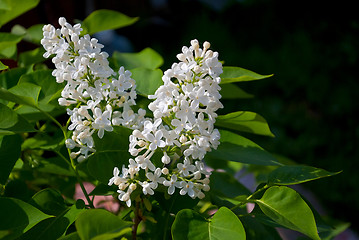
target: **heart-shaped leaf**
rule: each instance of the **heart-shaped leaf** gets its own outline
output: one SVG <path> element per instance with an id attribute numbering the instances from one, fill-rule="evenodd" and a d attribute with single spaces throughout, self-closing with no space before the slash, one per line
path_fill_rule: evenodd
<path id="1" fill-rule="evenodd" d="M 177 213 L 176 217 L 171 229 L 172 235 L 173 240 L 185 240 L 189 239 L 198 240 L 208 239 L 212 240 L 231 239 L 245 240 L 246 236 L 245 231 L 242 224 L 236 215 L 232 211 L 225 207 L 222 207 L 215 213 L 212 219 L 206 219 L 196 212 L 192 210 L 188 209 L 184 209 Z"/>
<path id="2" fill-rule="evenodd" d="M 283 226 L 293 230 L 298 231 L 306 235 L 315 240 L 320 240 L 317 229 L 316 224 L 313 213 L 310 208 L 306 203 L 295 190 L 284 186 L 273 186 L 266 190 L 264 194 L 261 199 L 255 201 L 259 206 L 265 215 L 266 215 L 277 223 Z"/>

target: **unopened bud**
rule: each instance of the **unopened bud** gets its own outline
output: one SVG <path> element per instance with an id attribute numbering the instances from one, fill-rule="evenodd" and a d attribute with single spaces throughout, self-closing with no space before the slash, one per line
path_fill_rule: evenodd
<path id="1" fill-rule="evenodd" d="M 165 167 L 161 170 L 162 174 L 167 175 L 169 174 L 169 170 Z"/>
<path id="2" fill-rule="evenodd" d="M 130 183 L 132 184 L 128 187 L 133 191 L 137 188 L 137 185 L 133 183 Z"/>
<path id="3" fill-rule="evenodd" d="M 180 139 L 179 139 L 181 143 L 185 143 L 187 141 L 187 137 L 183 135 L 181 135 Z"/>
<path id="4" fill-rule="evenodd" d="M 60 17 L 59 19 L 59 23 L 62 27 L 63 26 L 66 24 L 66 19 L 64 17 Z"/>

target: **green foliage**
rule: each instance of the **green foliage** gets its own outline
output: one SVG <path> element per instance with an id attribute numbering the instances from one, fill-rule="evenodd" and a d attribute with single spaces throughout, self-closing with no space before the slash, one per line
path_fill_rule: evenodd
<path id="1" fill-rule="evenodd" d="M 232 67 L 226 66 L 224 67 L 223 68 L 223 72 L 221 75 L 221 84 L 226 84 L 236 82 L 240 82 L 258 80 L 266 78 L 273 76 L 274 75 L 261 75 L 256 73 L 249 70 L 238 67 Z"/>
<path id="2" fill-rule="evenodd" d="M 93 12 L 82 22 L 82 26 L 84 30 L 82 34 L 93 34 L 102 31 L 106 30 L 122 28 L 123 27 L 128 26 L 134 23 L 139 19 L 137 18 L 132 18 L 127 16 L 123 14 L 112 10 L 108 10 L 102 9 L 103 10 L 98 10 Z"/>
<path id="3" fill-rule="evenodd" d="M 163 74 L 161 70 L 160 69 L 156 69 L 152 70 L 153 69 L 140 68 L 136 68 L 131 70 L 133 74 L 132 77 L 136 80 L 137 84 L 137 89 L 140 95 L 146 96 L 154 94 L 158 87 L 162 85 L 163 83 L 161 79 L 161 78 Z"/>
<path id="4" fill-rule="evenodd" d="M 229 131 L 221 130 L 221 140 L 220 138 L 221 143 L 216 151 L 209 152 L 206 157 L 206 161 L 210 161 L 212 164 L 215 161 L 219 161 L 224 160 L 245 163 L 250 164 L 254 164 L 268 166 L 276 166 L 281 165 L 276 158 L 255 143 L 248 139 L 242 136 Z"/>
<path id="5" fill-rule="evenodd" d="M 81 240 L 91 240 L 89 239 L 97 240 L 101 240 L 99 239 L 106 240 L 113 239 L 119 237 L 132 230 L 130 227 L 132 224 L 132 222 L 122 220 L 118 217 L 107 211 L 102 209 L 92 209 L 86 211 L 81 214 L 75 224 L 77 229 L 78 234 Z"/>
<path id="6" fill-rule="evenodd" d="M 121 66 L 125 66 L 126 69 L 132 69 L 136 68 L 141 67 L 149 69 L 154 69 L 158 68 L 163 64 L 163 60 L 162 56 L 157 53 L 157 52 L 150 48 L 146 48 L 141 51 L 137 53 L 124 53 L 114 52 L 112 56 L 112 58 L 113 64 L 115 69 L 119 69 Z"/>
<path id="7" fill-rule="evenodd" d="M 13 59 L 14 59 L 17 52 L 17 43 L 18 43 L 22 40 L 22 36 L 20 36 L 9 33 L 0 32 L 0 58 Z"/>
<path id="8" fill-rule="evenodd" d="M 137 90 L 139 94 L 146 97 L 150 95 L 154 94 L 158 87 L 164 83 L 161 78 L 163 74 L 161 69 L 158 68 L 163 64 L 163 58 L 157 52 L 150 48 L 146 48 L 141 51 L 137 53 L 124 53 L 114 52 L 111 59 L 112 64 L 114 69 L 118 69 L 122 66 L 130 70 L 132 74 L 132 78 L 136 80 Z"/>
<path id="9" fill-rule="evenodd" d="M 39 3 L 39 0 L 10 0 L 12 1 L 6 0 L 0 0 L 0 28 L 5 24 L 15 18 L 33 8 Z"/>
<path id="10" fill-rule="evenodd" d="M 63 107 L 59 107 L 57 103 L 64 85 L 56 82 L 51 70 L 42 64 L 44 50 L 40 48 L 18 53 L 17 46 L 23 40 L 37 44 L 41 41 L 41 24 L 26 29 L 17 24 L 10 33 L 0 33 L 0 57 L 14 59 L 20 67 L 11 69 L 0 62 L 0 233 L 0 239 L 99 239 L 131 238 L 131 227 L 137 235 L 143 239 L 165 238 L 171 233 L 173 239 L 281 239 L 274 227 L 283 227 L 300 232 L 313 239 L 331 239 L 348 226 L 342 223 L 334 230 L 323 221 L 320 217 L 296 191 L 285 186 L 311 181 L 338 174 L 314 167 L 298 165 L 289 165 L 248 138 L 246 134 L 275 137 L 266 120 L 256 112 L 238 111 L 218 116 L 215 123 L 221 134 L 220 145 L 205 156 L 205 162 L 213 168 L 209 190 L 205 198 L 200 200 L 181 195 L 176 188 L 174 195 L 169 195 L 166 188 L 161 188 L 153 195 L 143 195 L 138 188 L 131 197 L 135 205 L 130 208 L 121 205 L 117 210 L 114 206 L 119 202 L 102 198 L 105 207 L 116 213 L 103 209 L 94 209 L 95 200 L 109 194 L 116 199 L 118 195 L 117 189 L 107 185 L 115 167 L 127 166 L 131 156 L 128 151 L 129 137 L 134 129 L 115 126 L 112 132 L 106 131 L 102 139 L 97 136 L 97 131 L 93 135 L 96 150 L 86 161 L 79 163 L 75 162 L 65 145 L 65 140 L 69 138 L 68 127 L 69 123 Z M 122 66 L 131 71 L 140 98 L 153 94 L 163 84 L 161 67 L 164 62 L 162 56 L 151 48 L 146 48 L 138 53 L 114 53 L 109 60 L 116 71 Z M 246 93 L 237 83 L 268 78 L 273 75 L 263 75 L 238 67 L 224 67 L 221 77 L 223 99 L 233 100 L 254 98 L 252 94 Z M 125 27 L 139 20 L 111 10 L 98 10 L 89 15 L 83 22 L 84 33 L 92 34 L 100 31 Z M 37 5 L 39 1 L 0 1 L 0 27 L 20 14 Z M 263 174 L 265 179 L 253 192 L 240 183 L 233 175 L 239 170 L 251 170 L 255 174 Z M 91 183 L 96 186 L 91 193 L 83 186 Z M 250 204 L 256 204 L 256 209 L 249 213 L 246 208 Z M 86 203 L 76 195 L 80 188 Z M 155 152 L 155 165 L 162 164 Z"/>
<path id="11" fill-rule="evenodd" d="M 8 69 L 8 66 L 4 65 L 0 60 L 0 71 Z"/>
<path id="12" fill-rule="evenodd" d="M 33 227 L 42 220 L 53 217 L 42 212 L 29 204 L 18 199 L 9 198 L 5 198 L 1 197 L 0 200 L 0 222 L 1 220 L 0 229 L 0 236 L 4 239 L 15 239 Z"/>
<path id="13" fill-rule="evenodd" d="M 333 176 L 341 172 L 332 173 L 325 170 L 313 167 L 307 166 L 294 165 L 292 166 L 282 166 L 276 169 L 270 173 L 268 177 L 268 181 L 270 184 L 283 185 L 289 185 L 298 184 L 318 179 L 326 177 Z"/>
<path id="14" fill-rule="evenodd" d="M 206 219 L 196 212 L 192 210 L 186 209 L 180 211 L 177 215 L 172 227 L 172 236 L 174 240 L 197 239 L 211 239 L 215 240 L 224 239 L 233 239 L 244 240 L 246 239 L 246 235 L 242 224 L 235 214 L 227 208 L 223 207 L 217 211 L 211 219 Z"/>
<path id="15" fill-rule="evenodd" d="M 217 126 L 233 130 L 247 132 L 255 134 L 274 137 L 274 136 L 269 127 L 265 119 L 257 113 L 245 111 L 239 111 L 220 116 L 218 117 L 215 124 Z"/>
<path id="16" fill-rule="evenodd" d="M 0 135 L 0 174 L 1 172 L 0 179 L 0 184 L 5 184 L 16 162 L 20 156 L 21 152 L 21 144 L 22 140 L 21 137 L 17 135 L 3 136 Z"/>
<path id="17" fill-rule="evenodd" d="M 296 191 L 290 188 L 283 186 L 273 186 L 266 191 L 261 199 L 255 201 L 260 207 L 263 212 L 269 217 L 276 222 L 285 227 L 301 232 L 305 234 L 313 239 L 320 239 L 317 232 L 317 229 L 313 213 L 309 207 Z"/>

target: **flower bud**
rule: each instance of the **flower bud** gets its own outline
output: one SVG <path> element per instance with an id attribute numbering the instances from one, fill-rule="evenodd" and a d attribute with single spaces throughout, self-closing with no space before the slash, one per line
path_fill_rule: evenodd
<path id="1" fill-rule="evenodd" d="M 161 170 L 162 174 L 167 175 L 169 174 L 169 170 L 165 167 Z"/>
<path id="2" fill-rule="evenodd" d="M 134 183 L 131 183 L 129 187 L 131 190 L 132 191 L 134 191 L 137 187 L 138 186 Z"/>
<path id="3" fill-rule="evenodd" d="M 60 25 L 63 26 L 66 24 L 66 19 L 64 17 L 60 17 L 58 22 L 59 22 Z"/>

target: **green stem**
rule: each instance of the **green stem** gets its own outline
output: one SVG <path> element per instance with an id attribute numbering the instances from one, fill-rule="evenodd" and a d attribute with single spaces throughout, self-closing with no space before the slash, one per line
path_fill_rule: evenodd
<path id="1" fill-rule="evenodd" d="M 87 199 L 88 203 L 91 208 L 95 208 L 85 188 L 78 172 L 77 167 L 74 161 L 71 157 L 71 153 L 70 149 L 67 148 L 68 155 L 71 162 L 71 168 L 74 172 L 81 188 L 83 192 L 86 199 Z M 65 141 L 67 138 L 67 133 L 66 128 L 65 128 L 53 117 L 49 114 L 50 113 L 45 112 L 39 108 L 36 108 L 44 114 L 58 126 L 61 130 L 64 136 Z M 65 160 L 68 163 L 67 159 L 59 152 L 57 152 L 61 158 Z"/>
<path id="2" fill-rule="evenodd" d="M 259 189 L 249 196 L 242 202 L 232 207 L 230 210 L 232 210 L 232 211 L 238 208 L 239 207 L 243 206 L 245 204 L 250 203 L 254 203 L 254 201 L 250 200 L 254 197 L 253 196 L 264 190 L 268 188 L 269 187 L 267 184 L 265 185 L 261 188 Z"/>
<path id="3" fill-rule="evenodd" d="M 74 172 L 78 182 L 85 197 L 88 202 L 88 203 L 91 208 L 95 208 L 92 201 L 89 196 L 84 186 L 77 169 L 75 165 L 75 168 L 69 163 L 65 156 L 62 156 L 64 155 L 57 151 L 56 152 L 60 157 L 62 159 L 67 163 Z"/>

